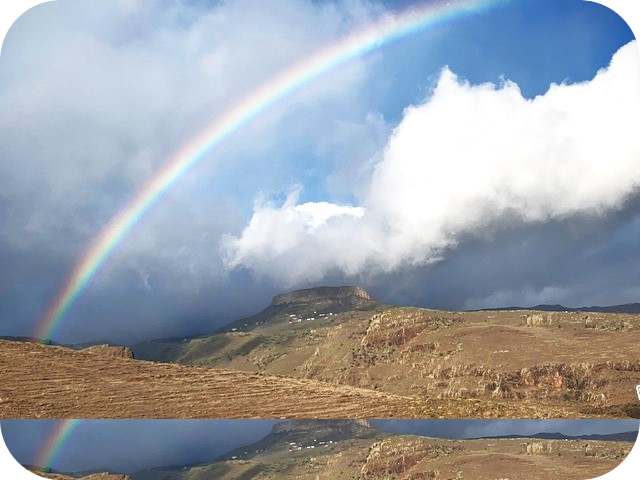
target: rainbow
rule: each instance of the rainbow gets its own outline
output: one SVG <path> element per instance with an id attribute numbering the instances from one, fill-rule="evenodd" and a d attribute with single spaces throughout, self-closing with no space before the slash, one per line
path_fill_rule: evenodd
<path id="1" fill-rule="evenodd" d="M 36 337 L 43 339 L 53 339 L 67 311 L 119 244 L 150 209 L 185 173 L 205 157 L 209 152 L 270 107 L 325 74 L 350 61 L 392 42 L 432 27 L 487 10 L 496 5 L 510 0 L 454 0 L 446 2 L 432 3 L 394 15 L 384 15 L 376 22 L 358 31 L 352 33 L 286 69 L 258 87 L 213 121 L 174 155 L 106 226 L 92 241 L 79 262 L 75 266 L 59 293 L 51 303 L 36 328 Z"/>
<path id="2" fill-rule="evenodd" d="M 52 468 L 57 459 L 60 455 L 69 438 L 72 434 L 82 422 L 82 420 L 74 419 L 68 420 L 58 420 L 53 430 L 49 435 L 40 449 L 33 464 L 42 468 Z"/>

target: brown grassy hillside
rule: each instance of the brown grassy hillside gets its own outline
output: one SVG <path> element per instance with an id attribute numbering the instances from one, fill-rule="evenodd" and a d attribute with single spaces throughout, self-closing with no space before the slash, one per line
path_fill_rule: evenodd
<path id="1" fill-rule="evenodd" d="M 225 480 L 290 480 L 388 480 L 455 479 L 478 480 L 506 478 L 553 480 L 560 478 L 568 480 L 581 480 L 604 474 L 617 466 L 631 450 L 632 442 L 518 439 L 450 440 L 384 433 L 371 428 L 349 426 L 349 421 L 320 421 L 301 425 L 300 422 L 287 422 L 290 428 L 285 431 L 276 429 L 259 442 L 233 451 L 212 463 L 192 466 L 151 469 L 134 474 L 134 480 L 197 480 L 214 479 Z M 351 436 L 344 433 L 352 430 Z"/>
<path id="2" fill-rule="evenodd" d="M 541 406 L 563 406 L 571 417 L 578 412 L 617 417 L 639 417 L 640 411 L 635 392 L 640 366 L 640 314 L 510 311 L 450 312 L 408 307 L 385 306 L 370 299 L 358 299 L 363 303 L 347 306 L 326 300 L 318 301 L 317 296 L 308 301 L 294 297 L 290 303 L 271 305 L 258 315 L 234 323 L 216 334 L 195 338 L 158 340 L 133 346 L 136 357 L 173 362 L 312 379 L 414 397 L 425 403 L 438 399 L 462 399 L 488 401 L 513 400 Z"/>
<path id="3" fill-rule="evenodd" d="M 312 380 L 292 379 L 238 371 L 156 363 L 32 343 L 0 340 L 0 371 L 2 375 L 0 386 L 0 417 L 7 418 L 267 418 L 296 417 L 310 418 L 326 416 L 341 418 L 365 415 L 371 417 L 399 417 L 411 409 L 413 402 L 409 398 L 355 388 L 332 385 Z"/>
<path id="4" fill-rule="evenodd" d="M 344 385 L 338 385 L 307 379 L 285 377 L 233 370 L 152 362 L 34 343 L 0 340 L 0 418 L 324 418 L 555 418 L 603 416 L 602 412 L 584 412 L 561 405 L 540 405 L 509 399 L 434 399 L 414 398 Z"/>

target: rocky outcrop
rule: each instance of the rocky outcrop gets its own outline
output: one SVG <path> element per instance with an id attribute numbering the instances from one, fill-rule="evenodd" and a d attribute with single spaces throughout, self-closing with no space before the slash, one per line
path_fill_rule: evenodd
<path id="1" fill-rule="evenodd" d="M 442 315 L 438 312 L 424 309 L 399 307 L 386 310 L 372 315 L 368 329 L 361 342 L 361 347 L 384 346 L 401 346 L 427 329 L 434 330 L 450 326 L 460 321 L 460 319 L 450 315 Z"/>
<path id="2" fill-rule="evenodd" d="M 526 316 L 526 325 L 529 327 L 533 327 L 550 326 L 554 324 L 554 319 L 551 314 L 547 315 L 539 314 L 535 314 Z"/>
<path id="3" fill-rule="evenodd" d="M 437 478 L 438 472 L 422 468 L 414 469 L 417 465 L 425 460 L 437 458 L 461 450 L 460 446 L 442 445 L 431 442 L 426 439 L 413 437 L 393 437 L 375 443 L 371 446 L 367 459 L 361 470 L 361 479 L 393 478 L 405 480 L 414 479 L 426 479 Z"/>
<path id="4" fill-rule="evenodd" d="M 426 390 L 429 394 L 438 398 L 479 398 L 486 396 L 508 399 L 545 399 L 554 398 L 575 401 L 587 402 L 593 406 L 606 405 L 612 394 L 610 388 L 613 378 L 632 378 L 635 373 L 640 371 L 640 362 L 608 362 L 599 364 L 585 363 L 564 363 L 537 365 L 510 372 L 500 372 L 482 365 L 461 364 L 444 367 L 437 366 L 423 377 L 429 384 Z"/>
<path id="5" fill-rule="evenodd" d="M 592 457 L 617 460 L 624 458 L 629 454 L 632 444 L 630 441 L 627 446 L 618 442 L 614 442 L 612 447 L 610 442 L 605 442 L 591 441 L 583 445 L 582 449 L 586 457 Z M 561 456 L 566 449 L 565 441 L 558 441 L 534 442 L 528 442 L 523 444 L 526 448 L 526 455 L 535 455 L 556 454 Z M 575 452 L 575 446 L 573 446 L 570 451 Z M 577 440 L 574 445 L 578 443 Z"/>
<path id="6" fill-rule="evenodd" d="M 632 321 L 628 318 L 616 316 L 604 315 L 589 315 L 584 318 L 584 324 L 585 328 L 590 329 L 609 331 L 627 331 L 633 327 Z"/>
<path id="7" fill-rule="evenodd" d="M 107 357 L 124 358 L 128 358 L 133 359 L 134 355 L 132 349 L 128 347 L 120 346 L 112 346 L 104 344 L 102 345 L 96 345 L 82 349 L 82 351 L 88 353 L 95 354 Z"/>
<path id="8" fill-rule="evenodd" d="M 592 329 L 616 332 L 630 330 L 633 326 L 632 317 L 627 315 L 617 315 L 592 313 L 583 317 L 577 314 L 572 314 L 564 315 L 557 312 L 552 313 L 536 313 L 523 316 L 527 327 L 555 327 L 562 328 L 562 324 L 573 323 L 582 323 L 586 329 Z"/>
<path id="9" fill-rule="evenodd" d="M 593 443 L 587 443 L 584 448 L 584 452 L 585 456 L 590 457 L 609 459 L 613 459 L 614 460 L 626 458 L 630 452 L 630 445 L 628 448 L 624 447 L 616 447 L 610 448 L 601 444 L 596 444 L 595 449 Z"/>
<path id="10" fill-rule="evenodd" d="M 552 453 L 553 447 L 551 442 L 534 442 L 526 444 L 526 449 L 527 455 L 536 455 Z"/>
<path id="11" fill-rule="evenodd" d="M 271 302 L 273 306 L 302 303 L 307 303 L 327 300 L 336 301 L 341 301 L 347 299 L 352 299 L 373 300 L 372 296 L 364 289 L 360 287 L 350 286 L 342 286 L 340 287 L 321 287 L 299 290 L 283 294 L 276 295 Z"/>

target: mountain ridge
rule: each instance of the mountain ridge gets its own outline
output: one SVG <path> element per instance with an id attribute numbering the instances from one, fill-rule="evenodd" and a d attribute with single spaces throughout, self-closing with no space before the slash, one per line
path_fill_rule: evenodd
<path id="1" fill-rule="evenodd" d="M 538 438 L 534 436 L 492 437 L 459 440 L 384 432 L 378 430 L 367 421 L 343 420 L 293 420 L 274 424 L 271 432 L 255 442 L 234 449 L 210 461 L 180 465 L 169 465 L 136 471 L 131 474 L 133 480 L 295 480 L 414 480 L 423 479 L 442 480 L 462 477 L 469 480 L 492 478 L 519 478 L 523 480 L 555 480 L 559 471 L 566 480 L 583 480 L 585 467 L 592 474 L 601 475 L 614 468 L 631 450 L 632 444 L 627 441 L 569 438 L 557 433 L 536 434 L 563 437 L 556 439 Z M 72 477 L 56 477 L 66 480 Z"/>
<path id="2" fill-rule="evenodd" d="M 133 345 L 134 357 L 146 360 L 205 366 L 319 380 L 425 399 L 483 399 L 496 402 L 500 399 L 528 402 L 543 409 L 559 404 L 575 409 L 579 404 L 590 411 L 608 411 L 616 418 L 624 411 L 623 417 L 640 417 L 635 394 L 636 372 L 640 371 L 640 354 L 634 341 L 640 334 L 640 315 L 631 314 L 509 310 L 459 312 L 387 305 L 376 301 L 364 290 L 357 287 L 320 287 L 281 294 L 258 314 L 232 323 L 211 334 L 194 339 L 158 340 Z"/>
<path id="3" fill-rule="evenodd" d="M 560 304 L 540 304 L 535 306 L 529 307 L 512 306 L 508 307 L 498 307 L 472 310 L 468 310 L 469 312 L 490 311 L 506 311 L 510 310 L 523 311 L 567 312 L 605 313 L 626 313 L 633 314 L 640 313 L 640 303 L 629 303 L 625 304 L 607 306 L 573 307 L 566 307 Z"/>
<path id="4" fill-rule="evenodd" d="M 627 431 L 611 434 L 600 434 L 578 435 L 567 435 L 557 432 L 539 432 L 535 434 L 527 435 L 510 435 L 488 436 L 475 437 L 469 438 L 470 440 L 487 439 L 534 439 L 557 440 L 588 440 L 626 442 L 635 442 L 638 436 L 638 431 Z"/>

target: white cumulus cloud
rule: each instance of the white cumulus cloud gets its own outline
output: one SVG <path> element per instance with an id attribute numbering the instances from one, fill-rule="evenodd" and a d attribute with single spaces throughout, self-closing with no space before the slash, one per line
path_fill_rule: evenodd
<path id="1" fill-rule="evenodd" d="M 640 106 L 640 59 L 636 42 L 631 42 L 615 53 L 610 65 L 589 81 L 575 84 L 551 85 L 545 94 L 532 99 L 524 98 L 516 83 L 470 85 L 445 68 L 431 96 L 424 103 L 406 108 L 402 120 L 394 130 L 372 171 L 367 187 L 359 195 L 357 208 L 323 202 L 297 204 L 297 195 L 290 196 L 280 208 L 268 203 L 257 203 L 251 221 L 239 235 L 224 237 L 222 248 L 228 269 L 242 265 L 261 275 L 273 276 L 286 283 L 317 280 L 336 270 L 351 275 L 394 270 L 402 266 L 436 262 L 465 235 L 482 233 L 508 222 L 535 223 L 577 215 L 601 215 L 618 208 L 640 189 L 640 140 L 637 129 Z"/>

